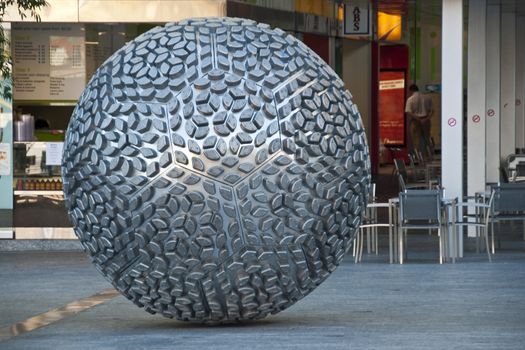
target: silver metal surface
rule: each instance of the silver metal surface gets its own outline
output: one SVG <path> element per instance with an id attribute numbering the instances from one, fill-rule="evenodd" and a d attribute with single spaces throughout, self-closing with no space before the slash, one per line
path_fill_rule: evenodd
<path id="1" fill-rule="evenodd" d="M 226 321 L 260 318 L 285 309 L 309 293 L 333 272 L 352 243 L 364 209 L 370 180 L 368 148 L 359 113 L 343 83 L 326 63 L 300 41 L 280 30 L 245 19 L 216 18 L 190 20 L 155 28 L 123 47 L 99 68 L 81 97 L 68 128 L 64 150 L 63 171 L 65 199 L 76 234 L 98 268 L 122 294 L 149 312 L 184 320 L 207 321 Z"/>

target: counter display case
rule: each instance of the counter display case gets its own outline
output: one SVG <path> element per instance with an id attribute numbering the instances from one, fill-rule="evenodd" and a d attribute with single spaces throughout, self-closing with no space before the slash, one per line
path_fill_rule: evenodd
<path id="1" fill-rule="evenodd" d="M 62 184 L 60 176 L 60 165 L 47 165 L 46 158 L 46 151 L 49 143 L 45 142 L 15 142 L 13 147 L 14 151 L 14 195 L 31 194 L 55 194 L 62 195 Z"/>
<path id="2" fill-rule="evenodd" d="M 14 176 L 13 180 L 14 202 L 14 210 L 13 225 L 15 229 L 15 235 L 17 239 L 33 239 L 74 238 L 64 203 L 60 173 L 60 165 L 49 165 L 48 154 L 51 142 L 17 142 L 13 143 L 14 163 Z"/>
<path id="3" fill-rule="evenodd" d="M 12 150 L 13 163 L 9 178 L 0 175 L 0 188 L 9 195 L 0 197 L 0 239 L 35 239 L 76 238 L 70 225 L 64 203 L 60 173 L 60 160 L 55 151 L 55 162 L 49 165 L 49 144 L 63 141 L 64 135 L 78 98 L 86 83 L 101 64 L 123 45 L 156 25 L 148 23 L 115 23 L 111 24 L 97 23 L 61 23 L 16 23 L 12 29 L 13 76 L 15 83 L 8 113 L 13 122 L 9 126 L 9 138 L 0 142 L 8 143 Z M 0 134 L 6 135 L 4 128 Z M 16 131 L 12 137 L 11 129 Z M 7 234 L 3 235 L 3 226 Z"/>

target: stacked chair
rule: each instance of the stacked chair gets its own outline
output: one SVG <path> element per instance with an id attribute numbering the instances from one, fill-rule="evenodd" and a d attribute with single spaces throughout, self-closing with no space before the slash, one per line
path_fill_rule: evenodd
<path id="1" fill-rule="evenodd" d="M 398 158 L 394 159 L 395 171 L 398 181 L 400 191 L 403 191 L 407 189 L 421 189 L 428 188 L 426 181 L 423 179 L 417 179 L 415 175 L 412 176 L 413 180 L 414 181 L 410 181 L 409 173 L 408 172 L 405 163 L 402 159 Z"/>

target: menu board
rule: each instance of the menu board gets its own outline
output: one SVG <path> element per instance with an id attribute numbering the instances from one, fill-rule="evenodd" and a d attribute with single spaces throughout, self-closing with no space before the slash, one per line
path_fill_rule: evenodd
<path id="1" fill-rule="evenodd" d="M 10 175 L 11 173 L 11 161 L 10 157 L 11 145 L 7 143 L 0 143 L 0 176 L 4 175 Z"/>
<path id="2" fill-rule="evenodd" d="M 85 32 L 82 24 L 12 23 L 12 40 L 13 74 L 14 81 L 13 96 L 17 101 L 29 100 L 34 101 L 77 101 L 85 86 Z"/>
<path id="3" fill-rule="evenodd" d="M 54 142 L 50 143 L 46 143 L 46 166 L 53 166 L 57 165 L 59 166 L 62 164 L 63 142 Z"/>

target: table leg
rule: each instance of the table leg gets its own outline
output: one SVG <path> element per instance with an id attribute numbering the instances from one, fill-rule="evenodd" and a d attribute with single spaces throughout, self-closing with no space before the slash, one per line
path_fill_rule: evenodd
<path id="1" fill-rule="evenodd" d="M 404 234 L 405 230 L 403 229 L 401 229 L 399 233 L 398 231 L 398 235 L 399 253 L 399 263 L 402 264 L 403 264 L 404 258 L 404 246 L 403 248 L 404 241 L 403 243 L 404 238 Z"/>
<path id="2" fill-rule="evenodd" d="M 392 205 L 393 204 L 389 203 L 388 213 L 389 217 L 389 263 L 392 264 L 393 262 L 393 243 L 392 238 L 393 232 L 393 224 L 392 209 Z"/>
<path id="3" fill-rule="evenodd" d="M 379 228 L 377 227 L 375 227 L 373 233 L 373 238 L 374 244 L 375 254 L 378 255 L 378 232 Z M 376 208 L 374 211 L 374 220 L 377 224 L 378 220 L 378 213 Z"/>
<path id="4" fill-rule="evenodd" d="M 450 220 L 451 226 L 452 237 L 453 245 L 452 262 L 454 263 L 456 262 L 456 258 L 459 257 L 458 251 L 459 241 L 459 237 L 457 233 L 457 228 L 455 224 L 453 223 L 455 223 L 457 219 L 456 214 L 456 208 L 454 202 L 452 205 L 452 219 Z"/>
<path id="5" fill-rule="evenodd" d="M 395 262 L 399 262 L 399 251 L 398 247 L 399 235 L 399 226 L 398 209 L 396 206 L 393 210 L 394 231 L 394 242 L 393 247 L 394 245 L 394 256 Z"/>

